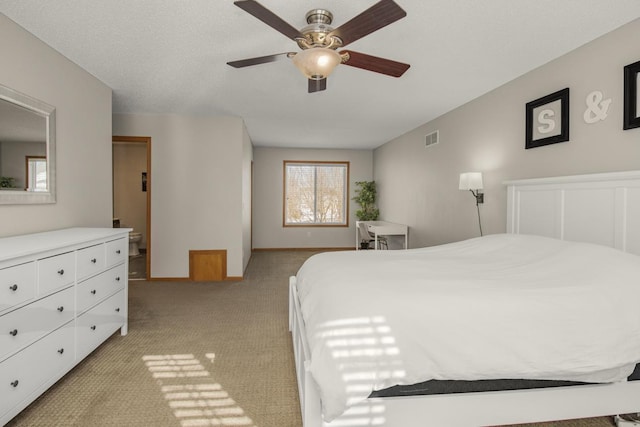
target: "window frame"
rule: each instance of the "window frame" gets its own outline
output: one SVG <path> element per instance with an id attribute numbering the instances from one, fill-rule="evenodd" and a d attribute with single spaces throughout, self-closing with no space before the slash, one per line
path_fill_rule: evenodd
<path id="1" fill-rule="evenodd" d="M 342 161 L 290 160 L 283 160 L 283 183 L 282 192 L 283 196 L 282 215 L 282 226 L 287 228 L 306 227 L 349 227 L 349 213 L 350 175 L 350 161 Z M 287 223 L 287 165 L 309 166 L 318 167 L 331 165 L 342 166 L 346 168 L 345 179 L 344 202 L 344 211 L 345 219 L 344 223 Z"/>
<path id="2" fill-rule="evenodd" d="M 45 172 L 45 176 L 47 176 L 47 169 L 48 165 L 46 156 L 36 155 L 38 156 L 34 156 L 26 155 L 25 158 L 25 191 L 32 192 L 44 192 L 48 191 L 47 186 L 43 188 L 39 189 L 37 185 L 37 170 L 33 168 L 38 166 L 36 164 L 44 163 Z"/>

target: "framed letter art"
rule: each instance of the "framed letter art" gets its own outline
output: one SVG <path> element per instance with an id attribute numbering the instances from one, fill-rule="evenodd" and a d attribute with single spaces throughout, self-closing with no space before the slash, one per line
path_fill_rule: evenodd
<path id="1" fill-rule="evenodd" d="M 639 61 L 624 67 L 624 120 L 623 129 L 626 130 L 640 127 L 640 93 L 639 89 L 640 71 L 640 61 Z"/>
<path id="2" fill-rule="evenodd" d="M 526 149 L 562 142 L 569 140 L 569 87 L 559 91 L 530 102 L 526 104 Z"/>

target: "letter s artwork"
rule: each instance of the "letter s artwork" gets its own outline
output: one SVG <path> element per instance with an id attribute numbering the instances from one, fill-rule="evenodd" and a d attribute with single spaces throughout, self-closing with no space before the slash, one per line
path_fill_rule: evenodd
<path id="1" fill-rule="evenodd" d="M 533 148 L 565 141 L 569 141 L 569 87 L 527 103 L 526 107 L 525 130 L 525 149 Z"/>
<path id="2" fill-rule="evenodd" d="M 538 126 L 537 129 L 540 134 L 547 134 L 553 131 L 556 126 L 556 122 L 552 119 L 555 115 L 555 111 L 548 109 L 540 111 L 537 117 L 537 121 L 542 126 Z"/>
<path id="3" fill-rule="evenodd" d="M 535 140 L 551 137 L 561 134 L 561 104 L 559 100 L 557 100 L 535 108 L 534 107 L 532 116 L 533 120 L 533 135 Z"/>

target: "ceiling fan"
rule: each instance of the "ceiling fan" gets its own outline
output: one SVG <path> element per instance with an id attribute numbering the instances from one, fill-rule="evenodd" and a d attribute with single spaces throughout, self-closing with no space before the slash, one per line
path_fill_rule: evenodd
<path id="1" fill-rule="evenodd" d="M 337 50 L 406 16 L 406 12 L 392 0 L 382 0 L 334 30 L 330 25 L 333 19 L 332 13 L 324 9 L 313 9 L 306 14 L 306 20 L 309 25 L 300 30 L 296 29 L 255 0 L 237 0 L 234 4 L 297 43 L 301 50 L 300 52 L 289 52 L 229 62 L 226 64 L 238 68 L 277 61 L 285 58 L 290 59 L 308 79 L 308 93 L 326 90 L 327 77 L 337 65 L 342 64 L 395 77 L 401 77 L 410 65 L 349 50 Z"/>

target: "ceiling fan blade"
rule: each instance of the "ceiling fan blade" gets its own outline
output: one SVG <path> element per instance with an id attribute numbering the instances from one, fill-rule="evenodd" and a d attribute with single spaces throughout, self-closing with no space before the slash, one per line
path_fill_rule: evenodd
<path id="1" fill-rule="evenodd" d="M 382 0 L 368 9 L 332 31 L 329 35 L 334 35 L 338 37 L 343 41 L 342 46 L 345 46 L 406 16 L 406 12 L 392 0 Z"/>
<path id="2" fill-rule="evenodd" d="M 309 79 L 308 82 L 308 93 L 312 93 L 326 90 L 327 79 L 325 77 L 324 79 L 318 80 Z"/>
<path id="3" fill-rule="evenodd" d="M 250 66 L 267 63 L 274 62 L 282 59 L 287 58 L 290 53 L 281 53 L 277 54 L 265 56 L 246 59 L 228 62 L 226 63 L 229 65 L 236 68 L 240 68 Z"/>
<path id="4" fill-rule="evenodd" d="M 343 64 L 355 67 L 395 77 L 401 77 L 410 67 L 411 65 L 387 59 L 347 50 L 339 52 L 342 54 L 347 52 L 350 58 Z"/>
<path id="5" fill-rule="evenodd" d="M 234 2 L 234 4 L 276 30 L 293 40 L 304 37 L 300 32 L 300 31 L 289 24 L 269 10 L 256 1 L 254 0 L 239 0 Z"/>

